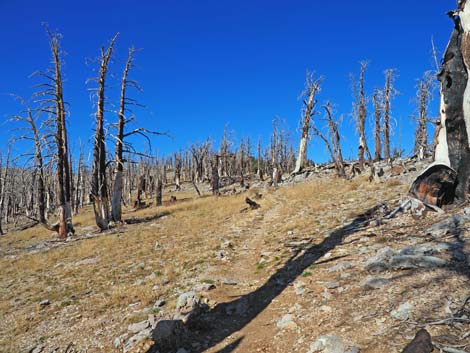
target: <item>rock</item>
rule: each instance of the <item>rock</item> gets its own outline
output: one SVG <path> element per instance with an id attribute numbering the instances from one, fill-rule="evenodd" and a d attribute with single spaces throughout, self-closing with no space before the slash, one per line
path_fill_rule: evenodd
<path id="1" fill-rule="evenodd" d="M 323 284 L 326 287 L 324 288 L 331 289 L 335 289 L 339 287 L 341 285 L 337 282 L 327 282 Z"/>
<path id="2" fill-rule="evenodd" d="M 163 307 L 166 303 L 166 301 L 162 299 L 158 300 L 154 303 L 153 308 L 153 309 L 157 309 Z"/>
<path id="3" fill-rule="evenodd" d="M 299 281 L 295 283 L 294 282 L 295 293 L 298 295 L 302 295 L 305 291 L 305 284 L 303 282 Z"/>
<path id="4" fill-rule="evenodd" d="M 216 288 L 216 286 L 212 283 L 203 283 L 196 285 L 194 288 L 195 291 L 200 292 L 207 292 Z"/>
<path id="5" fill-rule="evenodd" d="M 389 262 L 391 258 L 395 253 L 390 247 L 384 247 L 377 252 L 376 256 L 373 257 L 367 260 L 364 267 L 365 270 L 372 273 L 376 273 L 386 271 L 389 267 Z"/>
<path id="6" fill-rule="evenodd" d="M 233 249 L 233 244 L 228 240 L 221 242 L 221 249 Z"/>
<path id="7" fill-rule="evenodd" d="M 366 279 L 361 285 L 363 288 L 368 289 L 379 289 L 387 285 L 391 282 L 389 279 L 369 276 Z"/>
<path id="8" fill-rule="evenodd" d="M 353 267 L 353 265 L 352 263 L 347 261 L 342 261 L 344 262 L 339 262 L 339 263 L 333 266 L 328 269 L 329 272 L 334 272 L 343 271 L 347 269 L 349 269 Z"/>
<path id="9" fill-rule="evenodd" d="M 180 345 L 185 334 L 185 330 L 183 324 L 181 320 L 162 320 L 157 323 L 155 328 L 152 334 L 152 339 L 158 344 L 158 348 L 162 351 L 171 351 L 176 346 Z"/>
<path id="10" fill-rule="evenodd" d="M 430 334 L 424 329 L 420 329 L 417 333 L 413 340 L 406 346 L 402 353 L 432 353 L 434 349 Z"/>
<path id="11" fill-rule="evenodd" d="M 410 316 L 411 311 L 413 310 L 415 306 L 410 302 L 406 302 L 406 303 L 401 304 L 397 309 L 393 310 L 390 314 L 394 319 L 403 321 L 407 320 Z"/>
<path id="12" fill-rule="evenodd" d="M 460 229 L 465 223 L 465 219 L 459 215 L 455 215 L 451 217 L 437 223 L 430 227 L 426 232 L 426 234 L 430 235 L 434 238 L 438 239 L 443 237 L 449 234 L 460 234 Z"/>
<path id="13" fill-rule="evenodd" d="M 137 323 L 131 324 L 128 327 L 128 331 L 132 333 L 137 333 L 146 329 L 150 327 L 150 324 L 148 320 L 145 320 Z"/>
<path id="14" fill-rule="evenodd" d="M 115 348 L 119 348 L 123 343 L 125 339 L 127 336 L 127 334 L 124 334 L 114 339 L 113 344 L 113 345 Z"/>
<path id="15" fill-rule="evenodd" d="M 189 320 L 200 313 L 201 309 L 201 304 L 199 298 L 194 291 L 181 294 L 178 298 L 176 306 L 176 313 L 173 320 L 182 320 L 182 322 L 186 324 Z"/>
<path id="16" fill-rule="evenodd" d="M 371 273 L 377 273 L 392 269 L 395 270 L 400 270 L 418 268 L 432 268 L 447 266 L 447 261 L 433 256 L 421 255 L 419 251 L 416 250 L 420 248 L 408 247 L 401 251 L 396 251 L 386 246 L 378 251 L 377 255 L 367 260 L 364 266 L 365 270 Z M 411 253 L 413 255 L 403 255 Z"/>
<path id="17" fill-rule="evenodd" d="M 151 337 L 152 330 L 149 328 L 146 329 L 141 331 L 135 335 L 130 338 L 124 346 L 123 348 L 123 352 L 125 353 L 129 352 L 132 348 L 141 342 Z"/>
<path id="18" fill-rule="evenodd" d="M 294 321 L 293 315 L 289 314 L 285 314 L 277 323 L 277 327 L 281 329 L 287 329 L 291 330 L 297 328 L 297 324 Z"/>
<path id="19" fill-rule="evenodd" d="M 218 260 L 225 261 L 228 259 L 224 251 L 216 251 L 215 254 L 215 256 Z"/>
<path id="20" fill-rule="evenodd" d="M 238 281 L 232 278 L 227 278 L 223 280 L 223 284 L 228 285 L 237 285 L 238 283 Z"/>
<path id="21" fill-rule="evenodd" d="M 393 256 L 390 262 L 390 268 L 404 270 L 402 269 L 425 268 L 430 268 L 443 267 L 447 265 L 447 261 L 433 256 L 408 255 L 399 255 L 397 256 Z"/>
<path id="22" fill-rule="evenodd" d="M 38 304 L 41 306 L 47 306 L 51 304 L 50 300 L 46 299 L 44 300 L 43 300 Z"/>
<path id="23" fill-rule="evenodd" d="M 470 207 L 468 207 L 464 209 L 464 213 L 465 217 L 466 220 L 470 220 Z"/>
<path id="24" fill-rule="evenodd" d="M 318 337 L 316 341 L 312 343 L 308 352 L 309 353 L 359 353 L 360 349 L 350 344 L 344 343 L 339 336 L 333 334 L 329 334 Z"/>

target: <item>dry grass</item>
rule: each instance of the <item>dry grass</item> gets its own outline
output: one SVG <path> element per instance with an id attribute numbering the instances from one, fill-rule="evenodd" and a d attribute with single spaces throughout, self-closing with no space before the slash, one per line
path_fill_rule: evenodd
<path id="1" fill-rule="evenodd" d="M 51 232 L 38 226 L 0 239 L 0 251 L 9 254 L 0 259 L 0 312 L 3 319 L 0 323 L 0 352 L 22 352 L 38 340 L 61 342 L 79 333 L 84 337 L 94 337 L 98 328 L 111 337 L 103 343 L 109 348 L 111 338 L 118 336 L 128 323 L 141 320 L 146 316 L 144 309 L 152 306 L 155 300 L 161 298 L 170 299 L 169 307 L 176 294 L 189 288 L 196 280 L 213 281 L 207 277 L 207 270 L 219 265 L 213 254 L 220 247 L 221 239 L 233 234 L 233 227 L 249 232 L 253 230 L 256 215 L 252 212 L 240 213 L 244 205 L 245 194 L 227 197 L 209 197 L 195 198 L 191 193 L 177 193 L 178 203 L 159 209 L 152 207 L 134 212 L 126 211 L 124 219 L 132 218 L 146 220 L 138 224 L 119 226 L 98 236 L 64 244 L 44 252 L 30 253 L 26 250 L 33 245 L 51 239 Z M 282 240 L 288 230 L 296 230 L 296 236 L 312 236 L 339 226 L 355 213 L 373 205 L 379 197 L 398 194 L 403 187 L 388 183 L 386 188 L 358 180 L 350 181 L 331 179 L 303 183 L 274 190 L 262 190 L 261 212 L 265 217 L 274 208 L 285 217 L 265 224 L 263 230 L 267 237 L 259 241 Z M 92 211 L 87 209 L 74 218 L 78 235 L 89 231 L 93 223 Z M 267 266 L 256 270 L 256 259 L 250 260 L 249 271 L 263 278 L 269 274 L 266 270 L 282 264 L 283 253 Z M 42 307 L 38 304 L 46 298 L 52 305 Z M 63 332 L 63 327 L 70 327 L 71 331 L 68 335 Z M 51 327 L 45 326 L 45 322 L 54 323 Z M 237 243 L 237 236 L 230 239 Z M 28 335 L 34 335 L 33 343 Z"/>

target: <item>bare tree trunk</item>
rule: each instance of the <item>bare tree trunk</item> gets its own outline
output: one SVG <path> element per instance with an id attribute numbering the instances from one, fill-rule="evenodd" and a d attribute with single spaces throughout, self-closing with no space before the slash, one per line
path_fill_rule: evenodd
<path id="1" fill-rule="evenodd" d="M 354 114 L 356 118 L 357 128 L 359 135 L 358 158 L 359 167 L 362 172 L 365 168 L 365 153 L 371 161 L 371 156 L 368 148 L 366 139 L 365 126 L 367 115 L 367 101 L 365 93 L 364 78 L 368 63 L 364 61 L 360 63 L 359 88 L 357 88 L 353 77 L 351 76 L 355 98 L 354 110 Z"/>
<path id="2" fill-rule="evenodd" d="M 418 85 L 417 100 L 418 106 L 417 127 L 415 137 L 415 141 L 414 152 L 420 161 L 428 156 L 428 136 L 427 132 L 428 114 L 428 106 L 431 99 L 432 89 L 434 78 L 431 72 L 424 73 L 423 79 L 418 80 Z"/>
<path id="3" fill-rule="evenodd" d="M 105 145 L 104 122 L 105 94 L 105 84 L 106 76 L 114 45 L 117 35 L 111 41 L 106 51 L 104 47 L 101 48 L 101 61 L 98 82 L 98 98 L 96 118 L 96 126 L 94 142 L 94 147 L 92 173 L 91 192 L 95 217 L 95 222 L 101 231 L 105 230 L 109 228 L 109 209 L 108 190 L 106 170 L 106 156 Z"/>
<path id="4" fill-rule="evenodd" d="M 315 107 L 317 103 L 315 98 L 317 93 L 319 93 L 321 88 L 320 84 L 322 79 L 315 79 L 312 73 L 307 72 L 306 85 L 304 94 L 307 98 L 304 102 L 304 113 L 302 121 L 302 129 L 300 142 L 299 147 L 298 156 L 293 174 L 298 173 L 304 168 L 307 160 L 307 145 L 309 137 L 310 124 L 311 118 L 315 112 Z"/>
<path id="5" fill-rule="evenodd" d="M 56 156 L 57 190 L 57 198 L 59 203 L 58 208 L 58 215 L 59 221 L 58 232 L 59 238 L 64 239 L 70 234 L 74 233 L 72 222 L 71 201 L 71 186 L 69 160 L 66 125 L 66 115 L 63 94 L 61 69 L 60 46 L 60 34 L 49 32 L 50 45 L 53 57 L 54 67 L 54 75 L 53 79 L 54 83 L 55 123 L 56 130 L 55 133 L 55 139 L 57 152 Z"/>
<path id="6" fill-rule="evenodd" d="M 262 156 L 261 143 L 261 139 L 259 139 L 258 142 L 258 149 L 257 168 L 257 174 L 260 180 L 263 181 L 264 177 L 263 179 L 262 159 L 263 159 Z"/>
<path id="7" fill-rule="evenodd" d="M 391 157 L 390 139 L 391 131 L 390 113 L 391 111 L 391 101 L 393 97 L 396 93 L 393 86 L 393 83 L 395 76 L 396 69 L 386 69 L 385 74 L 386 80 L 383 95 L 383 99 L 384 121 L 383 125 L 384 143 L 384 158 L 388 161 L 390 161 Z"/>
<path id="8" fill-rule="evenodd" d="M 212 165 L 212 178 L 211 180 L 212 192 L 215 196 L 219 195 L 219 176 L 218 171 L 219 157 L 218 155 L 214 155 Z"/>
<path id="9" fill-rule="evenodd" d="M 375 148 L 374 161 L 380 161 L 382 157 L 382 153 L 381 132 L 381 123 L 382 111 L 380 95 L 380 91 L 376 89 L 374 93 L 372 98 L 375 112 L 375 127 L 374 131 L 375 139 Z"/>
<path id="10" fill-rule="evenodd" d="M 123 191 L 123 153 L 124 133 L 126 119 L 125 117 L 127 100 L 126 99 L 126 95 L 128 76 L 129 71 L 132 64 L 133 56 L 135 49 L 129 49 L 128 58 L 124 70 L 121 85 L 120 105 L 118 115 L 118 129 L 116 139 L 115 162 L 114 180 L 112 202 L 112 218 L 114 222 L 122 222 L 122 210 L 121 203 Z"/>
<path id="11" fill-rule="evenodd" d="M 6 188 L 7 182 L 9 175 L 9 162 L 10 150 L 9 148 L 6 159 L 5 165 L 3 168 L 3 162 L 1 154 L 0 155 L 0 235 L 5 235 L 4 231 L 2 227 L 2 221 L 4 216 L 4 212 L 6 195 Z M 7 214 L 8 212 L 8 207 L 7 209 Z"/>
<path id="12" fill-rule="evenodd" d="M 162 206 L 162 202 L 163 186 L 162 178 L 159 176 L 157 179 L 156 197 L 156 205 L 158 206 Z"/>
<path id="13" fill-rule="evenodd" d="M 445 53 L 441 72 L 438 76 L 440 83 L 440 125 L 435 152 L 435 161 L 414 182 L 411 190 L 419 199 L 439 206 L 456 201 L 465 203 L 470 190 L 470 149 L 469 145 L 470 129 L 470 86 L 469 82 L 470 56 L 470 8 L 464 0 L 459 2 L 459 9 L 448 14 L 455 24 Z"/>

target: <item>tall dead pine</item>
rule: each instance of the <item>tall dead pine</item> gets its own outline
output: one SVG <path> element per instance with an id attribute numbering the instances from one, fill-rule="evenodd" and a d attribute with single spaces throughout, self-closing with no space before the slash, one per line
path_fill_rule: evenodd
<path id="1" fill-rule="evenodd" d="M 71 183 L 71 171 L 69 163 L 68 142 L 66 123 L 66 113 L 63 95 L 63 84 L 61 68 L 61 55 L 60 42 L 61 36 L 57 33 L 53 33 L 48 30 L 50 47 L 53 59 L 53 68 L 48 74 L 42 75 L 52 81 L 52 84 L 47 84 L 48 89 L 42 94 L 52 98 L 44 100 L 41 109 L 44 112 L 51 114 L 54 118 L 54 125 L 55 129 L 54 134 L 56 149 L 55 155 L 56 167 L 56 181 L 58 217 L 58 232 L 59 238 L 64 239 L 70 234 L 74 233 L 72 222 L 72 213 L 71 200 L 72 196 Z"/>
<path id="2" fill-rule="evenodd" d="M 375 145 L 374 161 L 380 161 L 382 157 L 382 142 L 381 135 L 382 127 L 381 123 L 382 113 L 381 90 L 375 89 L 372 97 L 374 109 L 375 121 L 374 131 Z"/>
<path id="3" fill-rule="evenodd" d="M 315 107 L 317 103 L 316 96 L 321 90 L 321 85 L 322 78 L 315 79 L 313 73 L 307 72 L 306 79 L 305 88 L 303 95 L 305 98 L 303 102 L 304 104 L 303 116 L 301 124 L 302 124 L 301 137 L 299 147 L 298 156 L 296 162 L 295 168 L 292 174 L 299 173 L 304 168 L 307 161 L 307 146 L 309 138 L 310 124 L 312 116 L 315 114 Z"/>
<path id="4" fill-rule="evenodd" d="M 420 161 L 428 156 L 428 138 L 427 125 L 429 121 L 428 112 L 429 104 L 432 97 L 432 91 L 435 80 L 433 73 L 429 71 L 424 74 L 422 79 L 418 79 L 416 100 L 417 102 L 417 116 L 414 117 L 417 121 L 417 126 L 415 136 L 414 153 Z"/>
<path id="5" fill-rule="evenodd" d="M 365 86 L 364 82 L 365 78 L 365 73 L 367 69 L 368 63 L 364 61 L 360 63 L 360 69 L 359 80 L 357 84 L 351 74 L 351 78 L 355 100 L 355 102 L 353 106 L 354 116 L 356 120 L 357 130 L 359 135 L 358 158 L 359 168 L 364 171 L 365 159 L 365 153 L 370 161 L 371 157 L 370 152 L 367 145 L 365 128 L 367 116 L 367 99 L 365 93 Z"/>
<path id="6" fill-rule="evenodd" d="M 123 191 L 123 170 L 124 166 L 123 153 L 124 139 L 126 119 L 125 115 L 126 113 L 126 105 L 128 101 L 126 95 L 128 84 L 128 77 L 129 71 L 132 65 L 133 57 L 135 51 L 132 47 L 129 51 L 128 56 L 123 73 L 121 84 L 121 89 L 120 102 L 118 115 L 117 131 L 115 153 L 115 163 L 114 180 L 112 202 L 111 208 L 113 221 L 118 222 L 122 222 L 122 211 L 121 202 Z"/>
<path id="7" fill-rule="evenodd" d="M 99 74 L 99 78 L 93 79 L 98 82 L 97 95 L 98 99 L 97 106 L 97 112 L 95 118 L 95 131 L 93 155 L 91 190 L 91 194 L 96 223 L 100 230 L 105 230 L 109 228 L 109 202 L 106 169 L 106 153 L 105 144 L 104 121 L 105 97 L 106 77 L 110 60 L 112 55 L 113 49 L 117 35 L 111 41 L 107 49 L 101 47 L 101 53 Z"/>
<path id="8" fill-rule="evenodd" d="M 395 69 L 387 69 L 385 72 L 385 86 L 383 92 L 383 128 L 384 158 L 388 161 L 390 161 L 391 157 L 390 137 L 391 133 L 391 102 L 394 97 L 397 93 L 393 85 L 397 70 Z"/>

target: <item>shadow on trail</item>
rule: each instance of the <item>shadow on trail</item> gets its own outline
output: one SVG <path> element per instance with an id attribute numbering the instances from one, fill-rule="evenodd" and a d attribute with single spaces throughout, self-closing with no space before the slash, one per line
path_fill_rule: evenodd
<path id="1" fill-rule="evenodd" d="M 197 319 L 189 328 L 189 334 L 183 339 L 192 345 L 197 344 L 205 350 L 214 347 L 232 334 L 242 329 L 266 309 L 269 304 L 278 296 L 298 277 L 309 267 L 330 251 L 342 244 L 344 239 L 362 229 L 372 217 L 384 209 L 382 205 L 378 205 L 356 217 L 351 223 L 334 231 L 319 244 L 310 247 L 304 250 L 300 249 L 260 287 L 251 293 L 244 295 L 233 301 L 219 304 L 211 310 L 200 315 Z M 220 353 L 230 353 L 242 342 L 243 337 L 216 351 Z M 155 352 L 159 349 L 157 341 L 154 346 L 147 353 Z M 160 353 L 168 352 L 160 349 Z"/>

